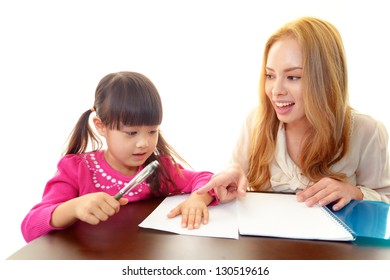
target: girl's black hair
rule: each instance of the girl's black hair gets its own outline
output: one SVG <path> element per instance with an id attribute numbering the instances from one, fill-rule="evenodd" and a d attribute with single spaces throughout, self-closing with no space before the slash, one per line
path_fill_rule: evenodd
<path id="1" fill-rule="evenodd" d="M 123 71 L 109 74 L 101 79 L 96 89 L 93 108 L 88 110 L 82 114 L 78 121 L 69 138 L 68 145 L 64 154 L 83 154 L 86 150 L 91 139 L 92 150 L 95 151 L 102 148 L 102 142 L 92 129 L 89 123 L 89 119 L 91 112 L 96 111 L 96 115 L 100 118 L 104 125 L 111 129 L 118 130 L 121 125 L 129 126 L 156 125 L 160 125 L 162 121 L 163 113 L 161 98 L 154 84 L 145 76 L 136 72 Z M 160 165 L 148 180 L 153 193 L 157 195 L 168 195 L 178 193 L 175 182 L 170 177 L 165 167 L 161 162 L 161 155 L 170 158 L 179 172 L 175 157 L 185 162 L 166 141 L 160 131 L 156 148 L 156 152 L 147 159 L 145 165 L 155 160 L 159 161 Z M 168 190 L 168 185 L 161 186 L 162 180 L 175 186 L 176 191 Z"/>

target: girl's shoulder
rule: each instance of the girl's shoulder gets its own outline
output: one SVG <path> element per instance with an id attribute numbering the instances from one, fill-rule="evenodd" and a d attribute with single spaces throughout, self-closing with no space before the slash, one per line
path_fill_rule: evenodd
<path id="1" fill-rule="evenodd" d="M 171 157 L 164 155 L 160 157 L 160 162 L 165 168 L 169 170 L 170 169 L 174 167 L 179 166 L 180 169 L 181 167 L 182 166 L 178 163 L 176 163 L 178 165 L 175 165 L 175 163 L 172 159 Z"/>
<path id="2" fill-rule="evenodd" d="M 96 151 L 94 152 L 88 152 L 81 154 L 70 154 L 63 156 L 60 160 L 58 164 L 58 168 L 59 170 L 63 169 L 68 170 L 81 170 L 90 166 L 98 164 L 101 160 L 103 155 L 103 151 Z"/>

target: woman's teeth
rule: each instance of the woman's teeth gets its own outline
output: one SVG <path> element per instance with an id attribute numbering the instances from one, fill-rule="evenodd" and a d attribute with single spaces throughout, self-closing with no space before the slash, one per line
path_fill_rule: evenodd
<path id="1" fill-rule="evenodd" d="M 276 106 L 280 107 L 284 107 L 289 106 L 295 104 L 292 102 L 275 102 Z"/>

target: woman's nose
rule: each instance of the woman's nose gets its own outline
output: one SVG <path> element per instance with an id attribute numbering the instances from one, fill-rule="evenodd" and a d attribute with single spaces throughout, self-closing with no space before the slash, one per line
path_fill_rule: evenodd
<path id="1" fill-rule="evenodd" d="M 273 86 L 272 91 L 272 95 L 274 96 L 283 95 L 287 94 L 287 89 L 285 87 L 284 83 L 280 79 L 276 79 Z"/>

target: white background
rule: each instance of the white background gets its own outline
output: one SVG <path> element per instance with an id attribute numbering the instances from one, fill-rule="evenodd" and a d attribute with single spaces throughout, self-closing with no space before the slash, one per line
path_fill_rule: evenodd
<path id="1" fill-rule="evenodd" d="M 387 100 L 390 93 L 389 79 L 390 55 L 389 32 L 390 20 L 384 0 L 352 1 L 334 0 L 314 1 L 294 0 L 250 1 L 244 0 L 228 1 L 186 1 L 182 0 L 104 1 L 26 1 L 0 1 L 0 51 L 1 133 L 0 142 L 2 150 L 0 158 L 1 193 L 1 230 L 0 259 L 6 258 L 25 244 L 20 231 L 20 223 L 31 207 L 40 200 L 46 181 L 52 177 L 68 136 L 80 115 L 92 106 L 96 85 L 103 76 L 111 72 L 126 70 L 141 72 L 154 82 L 163 100 L 164 114 L 162 130 L 167 139 L 195 170 L 219 171 L 227 162 L 245 115 L 256 103 L 262 53 L 265 42 L 272 32 L 286 22 L 301 16 L 317 16 L 332 22 L 341 32 L 346 47 L 350 78 L 350 98 L 353 107 L 380 120 L 390 129 Z"/>

